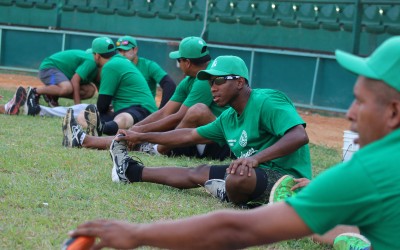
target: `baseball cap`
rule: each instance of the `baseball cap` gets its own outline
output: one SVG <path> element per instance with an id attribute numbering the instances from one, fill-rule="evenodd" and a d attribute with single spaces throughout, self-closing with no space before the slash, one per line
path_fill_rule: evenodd
<path id="1" fill-rule="evenodd" d="M 108 37 L 97 37 L 99 38 L 95 38 L 92 43 L 92 49 L 93 53 L 103 54 L 115 51 L 115 46 L 113 41 Z"/>
<path id="2" fill-rule="evenodd" d="M 131 50 L 129 49 L 133 48 L 137 47 L 137 43 L 135 39 L 133 37 L 129 36 L 125 36 L 121 37 L 117 40 L 116 45 L 118 49 L 127 50 Z"/>
<path id="3" fill-rule="evenodd" d="M 211 76 L 217 76 L 236 75 L 240 76 L 248 80 L 249 79 L 248 74 L 248 69 L 244 61 L 240 57 L 234 56 L 228 55 L 230 56 L 220 56 L 215 59 L 211 65 L 210 69 L 206 70 L 202 70 L 197 74 L 197 78 L 201 80 L 207 80 L 211 78 Z"/>
<path id="4" fill-rule="evenodd" d="M 369 57 L 363 58 L 343 51 L 337 50 L 335 52 L 337 62 L 344 68 L 354 73 L 370 78 L 383 81 L 390 86 L 394 88 L 399 92 L 400 90 L 400 36 L 396 36 L 388 39 L 377 48 Z"/>
<path id="5" fill-rule="evenodd" d="M 190 36 L 192 37 L 187 37 L 183 39 L 180 43 L 179 48 L 179 50 L 177 51 L 170 52 L 169 57 L 172 59 L 184 58 L 193 59 L 200 58 L 209 54 L 206 43 L 202 38 L 198 37 Z"/>

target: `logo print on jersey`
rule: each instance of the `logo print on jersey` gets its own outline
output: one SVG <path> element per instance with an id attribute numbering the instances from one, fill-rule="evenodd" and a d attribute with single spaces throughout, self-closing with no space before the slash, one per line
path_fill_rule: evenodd
<path id="1" fill-rule="evenodd" d="M 248 138 L 247 134 L 245 130 L 243 130 L 241 135 L 239 141 L 240 146 L 245 147 L 247 144 L 247 138 Z"/>

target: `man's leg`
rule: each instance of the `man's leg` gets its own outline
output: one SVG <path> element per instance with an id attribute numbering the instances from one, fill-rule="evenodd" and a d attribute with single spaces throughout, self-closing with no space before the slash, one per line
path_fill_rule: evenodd
<path id="1" fill-rule="evenodd" d="M 114 140 L 110 147 L 110 153 L 113 160 L 112 178 L 114 182 L 123 182 L 127 183 L 138 182 L 147 182 L 160 184 L 182 189 L 197 188 L 195 187 L 203 186 L 205 182 L 209 179 L 210 173 L 210 165 L 201 165 L 197 167 L 190 168 L 182 167 L 154 167 L 149 168 L 144 166 L 141 162 L 136 160 L 128 155 L 127 151 L 128 149 L 126 141 L 116 141 Z"/>
<path id="2" fill-rule="evenodd" d="M 73 109 L 74 113 L 74 118 L 77 119 L 78 114 L 79 114 L 86 109 L 85 108 L 89 105 L 87 104 L 79 104 L 69 107 L 61 107 L 63 106 L 55 107 L 53 108 L 44 106 L 40 106 L 40 110 L 39 115 L 42 116 L 60 117 L 64 117 L 66 114 L 68 109 L 71 108 Z"/>
<path id="3" fill-rule="evenodd" d="M 238 205 L 258 206 L 266 204 L 269 202 L 269 197 L 272 189 L 274 185 L 283 175 L 283 174 L 273 170 L 264 168 L 257 167 L 251 169 L 251 178 L 246 175 L 241 175 L 237 172 L 234 174 L 229 174 L 226 178 L 226 190 L 229 200 L 234 203 Z"/>

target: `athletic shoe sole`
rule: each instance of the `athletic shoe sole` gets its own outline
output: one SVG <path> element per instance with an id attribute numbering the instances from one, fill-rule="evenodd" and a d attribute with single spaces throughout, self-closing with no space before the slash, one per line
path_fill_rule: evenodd
<path id="1" fill-rule="evenodd" d="M 63 138 L 62 145 L 65 147 L 72 147 L 72 132 L 70 128 L 71 124 L 71 116 L 73 116 L 73 110 L 70 108 L 69 108 L 66 115 L 64 116 L 62 124 Z"/>
<path id="2" fill-rule="evenodd" d="M 88 105 L 85 110 L 84 113 L 84 117 L 86 121 L 87 125 L 87 128 L 86 133 L 89 135 L 94 136 L 98 136 L 97 125 L 99 121 L 98 122 L 97 108 L 93 105 Z"/>
<path id="3" fill-rule="evenodd" d="M 13 103 L 11 107 L 7 113 L 10 115 L 15 115 L 19 114 L 19 110 L 21 106 L 25 105 L 27 94 L 24 88 L 23 87 L 19 87 L 16 92 L 14 96 L 12 101 Z"/>
<path id="4" fill-rule="evenodd" d="M 274 204 L 272 203 L 277 202 L 279 201 L 275 201 L 275 193 L 277 189 L 282 187 L 282 183 L 288 179 L 286 178 L 290 178 L 292 179 L 289 184 L 284 184 L 288 187 L 285 187 L 290 189 L 295 183 L 292 176 L 288 175 L 284 175 L 275 183 L 271 190 L 269 200 L 269 204 Z"/>

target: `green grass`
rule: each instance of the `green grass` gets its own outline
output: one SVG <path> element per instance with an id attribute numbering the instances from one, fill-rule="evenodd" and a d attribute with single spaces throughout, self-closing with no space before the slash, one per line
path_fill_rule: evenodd
<path id="1" fill-rule="evenodd" d="M 108 151 L 84 149 L 69 149 L 62 147 L 61 118 L 52 118 L 0 115 L 0 249 L 59 249 L 61 244 L 67 237 L 67 232 L 83 222 L 91 219 L 104 218 L 125 220 L 133 222 L 147 222 L 180 218 L 226 208 L 235 208 L 228 204 L 219 202 L 208 195 L 202 188 L 187 190 L 180 190 L 160 185 L 145 183 L 126 185 L 119 185 L 111 182 L 111 169 L 112 165 Z M 318 173 L 341 160 L 338 150 L 311 145 L 311 149 L 314 171 Z M 173 158 L 139 155 L 146 166 L 195 166 L 206 161 L 188 158 Z M 319 245 L 307 239 L 289 241 L 263 247 L 257 247 L 251 249 L 330 249 L 330 247 Z M 12 96 L 13 92 L 0 90 L 0 95 L 4 96 L 0 104 L 4 104 Z M 62 104 L 69 105 L 73 102 L 63 100 Z"/>

